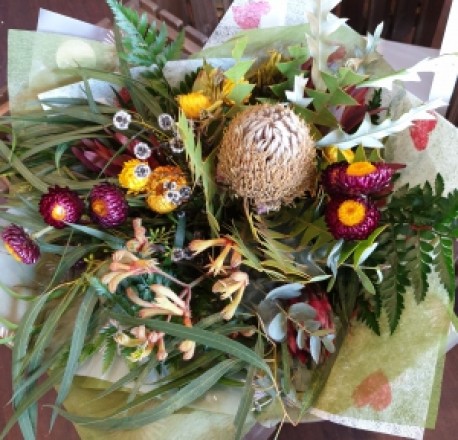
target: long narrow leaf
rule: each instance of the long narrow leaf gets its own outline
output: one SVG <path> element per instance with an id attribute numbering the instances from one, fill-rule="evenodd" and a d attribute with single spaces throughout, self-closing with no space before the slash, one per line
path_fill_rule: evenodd
<path id="1" fill-rule="evenodd" d="M 28 389 L 15 393 L 22 380 L 22 375 L 26 368 L 23 361 L 27 353 L 28 348 L 31 336 L 35 326 L 35 322 L 44 305 L 48 299 L 49 293 L 37 298 L 23 318 L 15 336 L 12 357 L 13 393 L 17 394 L 13 405 L 17 408 L 28 393 Z M 29 407 L 23 411 L 17 412 L 17 418 L 23 434 L 25 438 L 33 438 L 35 430 Z M 5 430 L 5 436 L 7 431 Z"/>
<path id="2" fill-rule="evenodd" d="M 271 376 L 270 369 L 263 359 L 259 356 L 251 349 L 238 342 L 210 331 L 204 330 L 196 327 L 190 328 L 181 325 L 153 319 L 145 319 L 135 318 L 117 313 L 113 313 L 111 317 L 117 320 L 122 324 L 133 325 L 143 325 L 182 339 L 190 339 L 195 341 L 200 344 L 222 351 L 259 368 Z"/>
<path id="3" fill-rule="evenodd" d="M 169 398 L 153 408 L 139 413 L 135 413 L 126 417 L 118 418 L 105 418 L 99 419 L 92 417 L 87 417 L 75 416 L 59 409 L 56 410 L 62 415 L 71 421 L 80 424 L 103 430 L 124 429 L 132 429 L 152 423 L 172 414 L 176 411 L 188 405 L 204 394 L 221 379 L 224 375 L 240 366 L 240 361 L 229 359 L 216 365 L 202 374 Z"/>
<path id="4" fill-rule="evenodd" d="M 15 156 L 1 140 L 0 142 L 0 155 L 3 156 L 4 160 L 10 163 L 13 168 L 15 168 L 18 173 L 21 174 L 24 179 L 41 192 L 47 192 L 48 186 L 31 172 L 26 165 Z"/>
<path id="5" fill-rule="evenodd" d="M 75 321 L 74 330 L 70 346 L 70 350 L 67 362 L 56 400 L 56 405 L 58 406 L 62 404 L 70 391 L 73 379 L 78 367 L 80 354 L 83 348 L 89 322 L 91 318 L 93 310 L 98 301 L 98 297 L 95 293 L 93 288 L 89 287 L 80 307 Z M 57 415 L 57 411 L 54 411 L 51 422 L 53 424 Z"/>
<path id="6" fill-rule="evenodd" d="M 58 383 L 63 374 L 63 370 L 55 370 L 49 374 L 47 379 L 36 386 L 30 389 L 26 396 L 16 408 L 12 416 L 8 420 L 3 430 L 0 435 L 0 440 L 3 440 L 16 422 L 20 422 L 21 430 L 26 426 L 22 423 L 21 425 L 21 419 L 28 409 L 40 399 L 44 395 L 53 388 L 56 383 Z M 22 432 L 25 439 L 35 439 L 35 433 L 28 429 Z"/>
<path id="7" fill-rule="evenodd" d="M 256 369 L 254 366 L 250 366 L 246 375 L 244 388 L 234 421 L 234 424 L 236 429 L 235 440 L 241 440 L 242 438 L 244 426 L 249 413 L 253 406 L 254 388 L 254 380 Z M 261 333 L 259 334 L 255 350 L 256 353 L 261 356 L 264 354 L 264 346 Z"/>

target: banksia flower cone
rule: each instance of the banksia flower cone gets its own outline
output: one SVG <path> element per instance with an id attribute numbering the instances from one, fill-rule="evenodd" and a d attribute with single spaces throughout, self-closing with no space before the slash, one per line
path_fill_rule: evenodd
<path id="1" fill-rule="evenodd" d="M 291 204 L 295 198 L 304 196 L 306 191 L 313 192 L 315 185 L 315 154 L 314 143 L 304 122 L 290 109 L 280 104 L 274 105 L 265 104 L 252 107 L 238 114 L 229 125 L 223 138 L 218 157 L 217 174 L 218 181 L 229 186 L 235 194 L 250 201 L 259 213 L 278 210 L 282 204 Z"/>

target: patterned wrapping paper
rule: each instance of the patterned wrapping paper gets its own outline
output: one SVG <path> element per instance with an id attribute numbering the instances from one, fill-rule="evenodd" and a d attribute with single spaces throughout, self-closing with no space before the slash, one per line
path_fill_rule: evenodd
<path id="1" fill-rule="evenodd" d="M 392 336 L 386 331 L 379 338 L 363 325 L 356 324 L 345 339 L 327 382 L 312 412 L 315 416 L 353 427 L 388 433 L 415 439 L 423 438 L 423 427 L 433 426 L 437 409 L 446 338 L 450 324 L 449 303 L 446 294 L 433 275 L 430 280 L 431 290 L 426 301 L 417 307 L 410 292 L 406 298 L 406 312 L 396 333 Z M 409 182 L 413 185 L 433 178 L 439 171 L 444 177 L 447 190 L 458 187 L 458 183 L 453 164 L 458 163 L 458 151 L 452 147 L 458 144 L 458 130 L 439 115 L 435 115 L 434 122 L 427 121 L 390 139 L 387 148 L 388 161 L 407 163 L 400 184 Z M 237 406 L 238 392 L 225 389 L 215 389 L 201 399 L 186 413 L 182 412 L 139 430 L 110 435 L 114 438 L 130 438 L 181 439 L 186 428 L 186 439 L 229 439 L 233 437 L 233 419 Z M 215 46 L 246 28 L 299 24 L 304 22 L 306 3 L 298 0 L 279 1 L 271 0 L 236 0 L 210 38 L 207 46 Z M 71 411 L 101 416 L 108 406 L 116 406 L 116 398 L 94 402 L 95 388 L 107 386 L 102 380 L 82 379 L 76 385 L 65 406 Z M 399 88 L 392 96 L 391 104 L 394 114 L 404 111 L 417 100 Z M 280 421 L 281 415 L 273 406 L 268 412 L 260 414 L 259 421 L 268 427 Z M 92 376 L 101 379 L 95 363 L 80 371 L 82 376 Z M 99 433 L 83 428 L 77 428 L 83 439 L 96 439 Z M 246 426 L 247 432 L 253 425 L 256 419 L 250 416 Z M 110 375 L 102 378 L 108 381 L 116 380 L 113 370 Z M 38 63 L 36 53 L 27 72 Z M 125 394 L 121 393 L 117 397 L 121 401 Z M 26 50 L 25 46 L 16 48 Z"/>

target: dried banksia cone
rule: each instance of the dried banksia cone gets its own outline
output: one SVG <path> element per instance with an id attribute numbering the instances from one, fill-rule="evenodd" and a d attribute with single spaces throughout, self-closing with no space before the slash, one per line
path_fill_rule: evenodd
<path id="1" fill-rule="evenodd" d="M 308 127 L 292 110 L 281 104 L 271 105 L 265 104 L 252 107 L 238 114 L 229 125 L 224 135 L 218 155 L 217 176 L 218 181 L 229 186 L 237 195 L 250 201 L 258 212 L 262 213 L 279 209 L 282 204 L 291 204 L 296 197 L 304 196 L 305 192 L 314 190 L 316 179 L 314 142 L 310 136 Z"/>

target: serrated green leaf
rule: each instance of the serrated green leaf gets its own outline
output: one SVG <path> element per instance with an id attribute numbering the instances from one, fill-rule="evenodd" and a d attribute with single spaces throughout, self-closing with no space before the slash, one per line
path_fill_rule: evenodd
<path id="1" fill-rule="evenodd" d="M 244 37 L 246 38 L 240 38 L 235 41 L 234 47 L 232 50 L 232 57 L 236 60 L 240 59 L 242 57 L 245 50 L 248 42 L 248 38 Z"/>
<path id="2" fill-rule="evenodd" d="M 439 101 L 434 101 L 409 110 L 396 120 L 387 118 L 382 122 L 378 124 L 372 124 L 371 119 L 368 113 L 356 132 L 351 134 L 347 134 L 340 128 L 329 133 L 317 142 L 317 147 L 323 147 L 331 145 L 335 145 L 343 149 L 347 149 L 360 144 L 372 148 L 383 148 L 384 144 L 380 140 L 386 137 L 393 135 L 409 127 L 414 120 L 431 118 L 431 115 L 427 112 L 442 105 Z"/>
<path id="3" fill-rule="evenodd" d="M 243 61 L 239 61 L 234 65 L 228 69 L 224 72 L 224 76 L 229 79 L 236 83 L 236 82 L 241 80 L 244 79 L 245 74 L 246 74 L 253 64 L 254 60 L 241 60 Z"/>
<path id="4" fill-rule="evenodd" d="M 255 86 L 254 84 L 250 84 L 238 83 L 240 84 L 236 84 L 230 92 L 227 97 L 231 100 L 237 105 L 240 105 L 248 98 Z"/>

